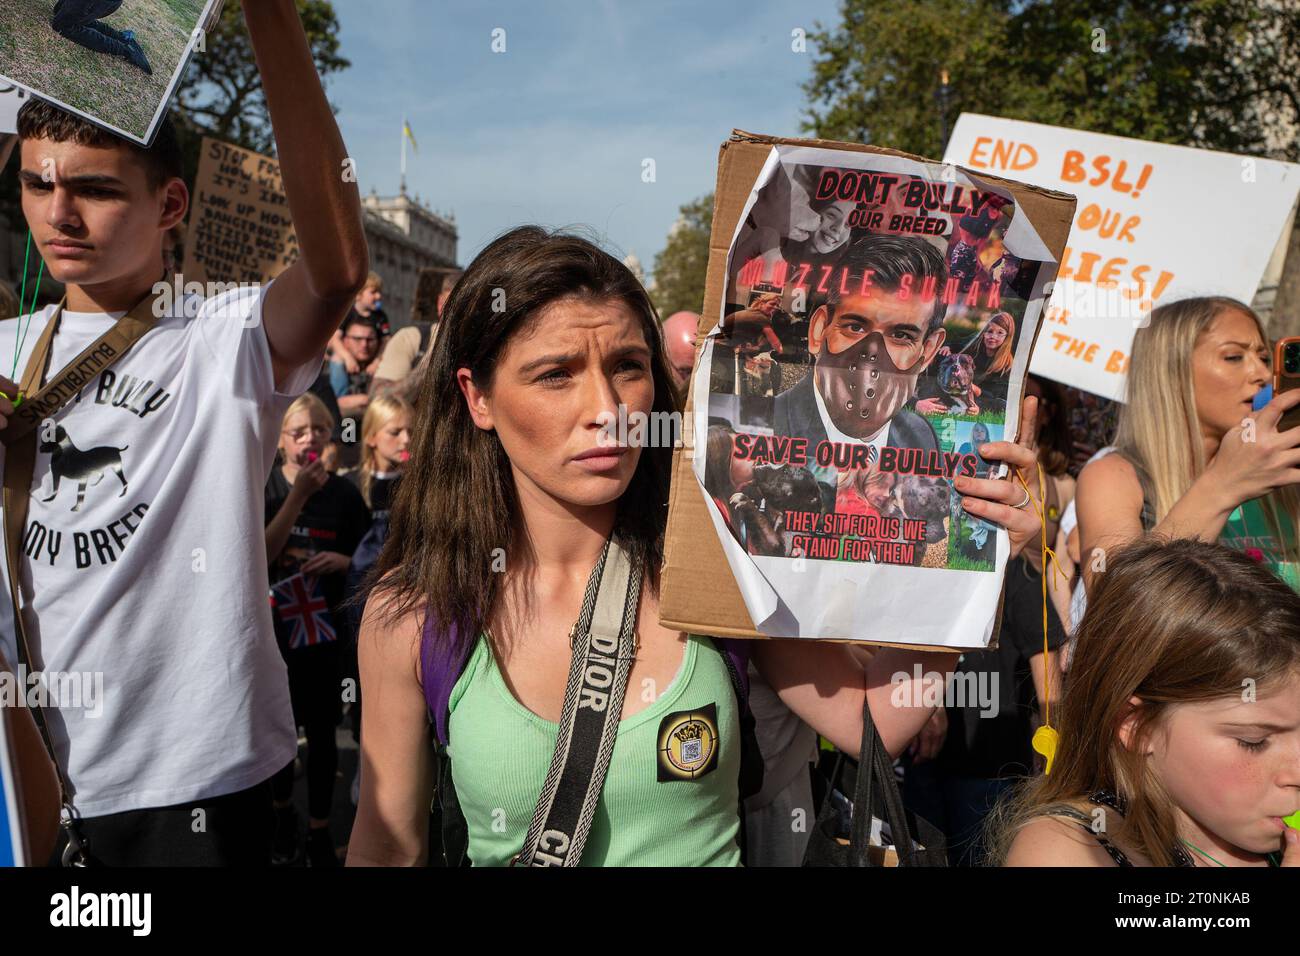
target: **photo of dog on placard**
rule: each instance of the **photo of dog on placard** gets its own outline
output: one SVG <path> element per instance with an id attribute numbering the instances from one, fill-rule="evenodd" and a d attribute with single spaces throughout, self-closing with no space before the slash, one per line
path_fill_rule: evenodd
<path id="1" fill-rule="evenodd" d="M 190 56 L 200 44 L 203 31 L 214 23 L 221 10 L 221 0 L 6 0 L 0 7 L 0 77 L 141 144 L 151 142 L 154 130 Z"/>

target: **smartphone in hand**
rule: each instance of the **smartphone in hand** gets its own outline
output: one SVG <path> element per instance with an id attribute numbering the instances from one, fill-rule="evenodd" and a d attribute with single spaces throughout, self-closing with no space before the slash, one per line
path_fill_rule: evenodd
<path id="1" fill-rule="evenodd" d="M 1275 345 L 1273 393 L 1278 396 L 1285 391 L 1300 388 L 1300 337 L 1291 336 L 1280 339 Z M 1300 406 L 1285 413 L 1278 425 L 1279 431 L 1300 426 Z"/>

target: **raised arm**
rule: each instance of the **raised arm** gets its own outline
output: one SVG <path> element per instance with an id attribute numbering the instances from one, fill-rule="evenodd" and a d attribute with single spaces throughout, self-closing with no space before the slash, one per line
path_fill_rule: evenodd
<path id="1" fill-rule="evenodd" d="M 320 82 L 294 0 L 241 0 L 268 106 L 285 190 L 300 249 L 300 259 L 279 276 L 268 292 L 263 315 L 277 387 L 293 369 L 322 354 L 368 274 L 369 266 L 358 187 L 344 178 L 347 151 Z"/>

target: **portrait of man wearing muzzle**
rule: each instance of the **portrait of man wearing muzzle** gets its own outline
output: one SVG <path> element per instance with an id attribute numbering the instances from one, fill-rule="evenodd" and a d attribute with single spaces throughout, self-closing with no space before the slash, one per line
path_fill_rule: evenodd
<path id="1" fill-rule="evenodd" d="M 808 348 L 814 364 L 806 378 L 774 399 L 773 430 L 778 435 L 805 439 L 810 469 L 829 490 L 835 489 L 837 468 L 813 462 L 816 447 L 824 441 L 871 446 L 873 463 L 883 447 L 938 449 L 937 436 L 927 420 L 907 407 L 915 396 L 918 378 L 929 367 L 943 344 L 945 306 L 941 300 L 946 274 L 942 253 L 921 237 L 872 236 L 847 248 L 832 277 L 830 297 L 809 316 Z M 923 287 L 933 292 L 922 296 Z"/>

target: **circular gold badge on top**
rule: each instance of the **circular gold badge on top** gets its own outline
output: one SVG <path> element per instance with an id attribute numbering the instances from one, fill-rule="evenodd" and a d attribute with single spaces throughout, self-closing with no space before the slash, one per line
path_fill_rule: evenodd
<path id="1" fill-rule="evenodd" d="M 660 769 L 679 779 L 692 779 L 707 772 L 715 767 L 719 743 L 715 709 L 711 706 L 701 711 L 683 712 L 672 715 L 661 724 L 659 739 Z"/>

